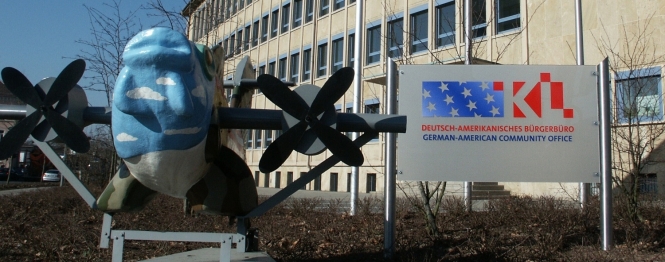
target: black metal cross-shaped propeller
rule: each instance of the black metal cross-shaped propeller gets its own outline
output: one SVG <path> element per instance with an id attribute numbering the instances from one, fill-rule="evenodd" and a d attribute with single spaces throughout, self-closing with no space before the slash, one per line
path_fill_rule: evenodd
<path id="1" fill-rule="evenodd" d="M 295 92 L 278 79 L 270 75 L 260 75 L 257 80 L 260 89 L 266 97 L 278 106 L 285 112 L 299 121 L 268 146 L 259 163 L 259 168 L 262 172 L 267 173 L 275 170 L 284 163 L 292 151 L 297 147 L 304 135 L 308 132 L 314 132 L 317 138 L 336 156 L 347 165 L 354 166 L 362 165 L 364 158 L 359 148 L 346 136 L 321 121 L 321 116 L 328 107 L 332 107 L 347 91 L 353 80 L 354 70 L 347 67 L 339 70 L 330 77 L 316 95 L 310 106 Z"/>
<path id="2" fill-rule="evenodd" d="M 58 136 L 73 150 L 77 152 L 87 152 L 90 147 L 87 137 L 80 127 L 62 115 L 67 109 L 67 103 L 58 103 L 54 108 L 54 104 L 64 99 L 81 78 L 84 72 L 86 64 L 84 60 L 78 59 L 67 65 L 54 81 L 46 94 L 37 86 L 33 86 L 23 74 L 15 68 L 7 67 L 2 70 L 1 75 L 8 90 L 35 110 L 25 118 L 18 122 L 13 128 L 9 130 L 0 143 L 0 159 L 8 158 L 13 153 L 18 150 L 30 135 L 41 142 L 52 127 Z M 42 116 L 47 120 L 40 123 Z"/>

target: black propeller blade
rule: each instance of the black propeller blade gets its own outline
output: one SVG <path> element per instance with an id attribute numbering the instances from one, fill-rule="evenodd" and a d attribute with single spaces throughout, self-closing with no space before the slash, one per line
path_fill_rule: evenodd
<path id="1" fill-rule="evenodd" d="M 351 85 L 354 72 L 352 68 L 342 68 L 333 74 L 319 91 L 310 106 L 297 94 L 291 90 L 278 79 L 270 75 L 262 75 L 258 77 L 257 81 L 262 92 L 274 103 L 290 115 L 300 121 L 275 140 L 266 150 L 259 163 L 259 169 L 265 173 L 273 171 L 283 164 L 293 150 L 297 147 L 306 131 L 312 130 L 323 144 L 336 156 L 347 165 L 356 166 L 362 165 L 364 158 L 359 148 L 346 136 L 337 131 L 330 126 L 319 121 L 319 116 L 341 98 Z"/>
<path id="2" fill-rule="evenodd" d="M 67 109 L 62 106 L 58 106 L 54 109 L 54 104 L 65 98 L 70 91 L 77 83 L 83 75 L 85 68 L 85 61 L 81 59 L 77 59 L 64 68 L 55 80 L 46 94 L 43 99 L 39 92 L 20 71 L 10 67 L 4 68 L 1 73 L 6 86 L 10 92 L 16 96 L 21 100 L 36 110 L 19 122 L 11 129 L 0 143 L 0 159 L 6 159 L 20 147 L 31 133 L 36 140 L 42 141 L 49 129 L 52 128 L 61 139 L 73 150 L 79 152 L 87 152 L 90 147 L 87 137 L 77 125 L 61 115 Z M 43 115 L 47 122 L 38 123 Z"/>

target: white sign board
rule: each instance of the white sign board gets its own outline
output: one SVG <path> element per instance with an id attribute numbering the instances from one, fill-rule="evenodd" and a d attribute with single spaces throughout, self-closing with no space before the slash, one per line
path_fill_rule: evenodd
<path id="1" fill-rule="evenodd" d="M 397 167 L 400 180 L 446 181 L 549 182 L 598 182 L 600 169 L 597 80 L 595 66 L 454 65 L 402 65 L 399 71 L 399 114 L 408 116 L 407 133 L 398 135 Z"/>

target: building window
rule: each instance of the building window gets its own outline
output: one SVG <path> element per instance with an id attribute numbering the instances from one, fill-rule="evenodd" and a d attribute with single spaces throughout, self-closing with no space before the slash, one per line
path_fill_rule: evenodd
<path id="1" fill-rule="evenodd" d="M 253 47 L 258 45 L 259 35 L 259 22 L 258 20 L 253 23 L 252 32 L 252 45 Z"/>
<path id="2" fill-rule="evenodd" d="M 271 38 L 276 37 L 278 33 L 279 23 L 279 9 L 277 9 L 273 11 L 271 17 L 271 32 L 270 36 Z"/>
<path id="3" fill-rule="evenodd" d="M 649 174 L 639 174 L 638 178 L 639 182 L 639 193 L 642 194 L 657 194 L 658 192 L 658 185 L 657 176 L 654 172 Z"/>
<path id="4" fill-rule="evenodd" d="M 255 186 L 259 187 L 257 186 L 259 186 L 260 177 L 260 173 L 259 171 L 255 171 L 254 178 L 255 182 Z"/>
<path id="5" fill-rule="evenodd" d="M 354 66 L 355 48 L 355 34 L 350 34 L 347 39 L 347 65 L 348 67 L 352 67 Z"/>
<path id="6" fill-rule="evenodd" d="M 242 9 L 243 7 L 244 9 L 244 0 L 241 0 L 237 1 L 238 6 L 238 10 Z"/>
<path id="7" fill-rule="evenodd" d="M 303 51 L 302 70 L 302 80 L 305 81 L 310 80 L 311 74 L 311 49 L 308 49 Z"/>
<path id="8" fill-rule="evenodd" d="M 371 64 L 379 62 L 380 58 L 381 40 L 381 29 L 380 25 L 369 28 L 367 31 L 367 53 L 366 64 Z"/>
<path id="9" fill-rule="evenodd" d="M 333 40 L 332 45 L 332 68 L 331 73 L 335 72 L 343 67 L 343 65 L 344 51 L 343 53 L 344 43 L 343 38 L 339 38 L 341 39 Z"/>
<path id="10" fill-rule="evenodd" d="M 275 65 L 276 65 L 274 61 L 268 64 L 268 70 L 267 74 L 274 76 L 276 76 L 275 73 Z"/>
<path id="11" fill-rule="evenodd" d="M 279 60 L 278 70 L 278 78 L 284 82 L 286 81 L 287 69 L 287 59 L 288 58 L 284 57 Z"/>
<path id="12" fill-rule="evenodd" d="M 313 20 L 314 10 L 314 0 L 305 0 L 305 8 L 306 12 L 305 23 L 311 22 Z"/>
<path id="13" fill-rule="evenodd" d="M 317 191 L 321 191 L 321 176 L 318 176 L 314 179 L 313 184 L 313 190 Z"/>
<path id="14" fill-rule="evenodd" d="M 317 77 L 322 77 L 327 75 L 327 43 L 325 43 L 318 46 L 317 65 Z"/>
<path id="15" fill-rule="evenodd" d="M 229 49 L 228 56 L 233 56 L 235 50 L 236 38 L 235 33 L 233 36 L 232 34 L 229 40 Z"/>
<path id="16" fill-rule="evenodd" d="M 298 83 L 299 81 L 299 57 L 299 53 L 295 53 L 291 55 L 290 60 L 290 71 L 291 75 L 290 76 L 290 81 L 294 83 Z"/>
<path id="17" fill-rule="evenodd" d="M 662 87 L 661 79 L 662 79 L 660 67 L 653 67 L 638 70 L 634 70 L 617 73 L 615 81 L 618 102 L 617 107 L 620 122 L 632 124 L 634 123 L 659 121 L 663 120 Z"/>
<path id="18" fill-rule="evenodd" d="M 280 188 L 281 186 L 281 173 L 282 172 L 278 171 L 276 172 L 275 173 L 275 188 Z"/>
<path id="19" fill-rule="evenodd" d="M 482 37 L 486 36 L 486 0 L 472 0 L 472 37 L 475 38 Z"/>
<path id="20" fill-rule="evenodd" d="M 268 40 L 268 26 L 269 18 L 267 15 L 263 17 L 261 21 L 261 41 L 262 43 Z"/>
<path id="21" fill-rule="evenodd" d="M 366 186 L 366 192 L 368 193 L 372 192 L 376 192 L 376 174 L 372 173 L 368 174 L 367 173 Z"/>
<path id="22" fill-rule="evenodd" d="M 370 104 L 366 104 L 364 109 L 366 114 L 379 114 L 380 112 L 380 108 L 379 103 L 374 103 Z"/>
<path id="23" fill-rule="evenodd" d="M 345 3 L 345 0 L 334 0 L 334 4 L 333 9 L 335 11 L 344 7 Z"/>
<path id="24" fill-rule="evenodd" d="M 259 65 L 258 74 L 259 76 L 265 74 L 265 65 L 261 65 L 260 67 Z"/>
<path id="25" fill-rule="evenodd" d="M 273 131 L 271 130 L 266 130 L 265 133 L 265 148 L 266 148 L 272 143 L 273 137 Z"/>
<path id="26" fill-rule="evenodd" d="M 263 184 L 265 184 L 262 186 L 268 188 L 269 186 L 269 182 L 270 174 L 268 173 L 264 173 L 264 182 Z"/>
<path id="27" fill-rule="evenodd" d="M 253 141 L 252 138 L 252 130 L 248 130 L 250 129 L 244 131 L 247 133 L 245 134 L 246 140 L 245 138 L 246 144 L 246 148 L 251 150 Z"/>
<path id="28" fill-rule="evenodd" d="M 258 148 L 257 149 L 261 148 L 262 136 L 262 130 L 258 129 L 256 130 L 254 130 L 254 148 Z"/>
<path id="29" fill-rule="evenodd" d="M 294 1 L 293 12 L 293 16 L 292 27 L 295 28 L 301 25 L 302 21 L 302 7 L 303 9 L 302 2 L 304 0 L 296 0 Z"/>
<path id="30" fill-rule="evenodd" d="M 300 172 L 300 178 L 304 177 L 307 173 L 305 172 Z M 304 186 L 300 189 L 302 190 L 306 190 L 306 185 L 302 185 Z"/>
<path id="31" fill-rule="evenodd" d="M 287 186 L 293 182 L 293 172 L 287 172 Z"/>
<path id="32" fill-rule="evenodd" d="M 379 114 L 380 112 L 380 105 L 377 100 L 372 102 L 368 103 L 367 102 L 365 103 L 364 112 L 366 114 Z M 377 140 L 379 138 L 378 133 L 373 139 L 373 140 Z"/>
<path id="33" fill-rule="evenodd" d="M 227 55 L 229 54 L 229 39 L 227 38 L 225 38 L 222 45 L 224 54 Z"/>
<path id="34" fill-rule="evenodd" d="M 329 12 L 329 1 L 331 0 L 320 0 L 320 12 L 319 17 L 327 15 Z"/>
<path id="35" fill-rule="evenodd" d="M 454 44 L 455 38 L 455 8 L 454 1 L 450 2 L 436 7 L 436 25 L 437 47 L 442 47 Z"/>
<path id="36" fill-rule="evenodd" d="M 417 52 L 426 51 L 428 48 L 428 14 L 426 10 L 411 15 L 411 47 L 410 51 L 412 54 Z"/>
<path id="37" fill-rule="evenodd" d="M 520 28 L 520 0 L 496 0 L 497 26 L 497 31 L 498 33 L 514 29 Z"/>
<path id="38" fill-rule="evenodd" d="M 403 43 L 403 35 L 404 31 L 403 26 L 403 19 L 400 18 L 395 20 L 388 22 L 388 56 L 392 58 L 402 57 Z"/>
<path id="39" fill-rule="evenodd" d="M 246 26 L 244 31 L 245 33 L 243 41 L 243 50 L 245 50 L 245 51 L 250 49 L 251 42 L 250 41 L 250 30 L 251 26 L 249 25 L 247 26 Z"/>
<path id="40" fill-rule="evenodd" d="M 337 190 L 338 192 L 338 173 L 330 173 L 330 191 L 336 192 Z"/>
<path id="41" fill-rule="evenodd" d="M 352 173 L 347 173 L 347 188 L 346 192 L 351 192 L 351 187 L 352 177 Z"/>
<path id="42" fill-rule="evenodd" d="M 226 0 L 225 3 L 226 1 L 225 16 L 227 18 L 229 18 L 231 14 L 231 0 Z"/>
<path id="43" fill-rule="evenodd" d="M 243 30 L 239 30 L 237 33 L 237 42 L 236 49 L 234 51 L 235 54 L 237 54 L 241 53 L 243 44 Z"/>
<path id="44" fill-rule="evenodd" d="M 281 33 L 285 33 L 288 32 L 289 28 L 289 24 L 290 4 L 287 4 L 282 7 L 282 20 Z"/>

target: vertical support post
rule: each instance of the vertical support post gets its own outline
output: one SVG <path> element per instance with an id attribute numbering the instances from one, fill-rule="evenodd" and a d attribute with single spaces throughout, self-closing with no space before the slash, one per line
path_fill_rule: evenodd
<path id="1" fill-rule="evenodd" d="M 396 187 L 396 133 L 386 133 L 386 137 L 385 178 L 385 200 L 384 198 L 385 208 L 384 235 L 384 257 L 388 259 L 392 258 L 394 253 L 395 227 L 395 209 Z M 397 65 L 391 58 L 387 58 L 387 114 L 393 115 L 397 113 Z"/>
<path id="2" fill-rule="evenodd" d="M 231 260 L 231 256 L 232 238 L 228 236 L 224 235 L 222 235 L 221 239 L 220 254 L 219 261 L 222 262 L 230 262 Z"/>
<path id="3" fill-rule="evenodd" d="M 606 251 L 610 250 L 613 244 L 612 209 L 612 171 L 611 167 L 612 163 L 610 135 L 611 137 L 610 120 L 610 90 L 609 61 L 606 57 L 598 67 L 599 75 L 599 93 L 600 123 L 601 175 L 601 225 L 602 249 Z"/>
<path id="4" fill-rule="evenodd" d="M 584 65 L 583 33 L 582 14 L 581 0 L 576 0 L 575 6 L 576 38 L 577 64 L 578 65 Z M 579 193 L 578 198 L 579 204 L 582 209 L 586 207 L 590 194 L 590 183 L 579 183 Z"/>
<path id="5" fill-rule="evenodd" d="M 113 237 L 114 239 L 113 243 L 112 260 L 114 262 L 122 262 L 123 259 L 124 243 L 125 236 L 124 232 L 123 232 L 118 235 Z"/>
<path id="6" fill-rule="evenodd" d="M 67 147 L 65 144 L 63 155 L 62 161 L 66 164 Z M 63 185 L 64 177 L 63 175 L 60 175 L 60 187 L 64 186 Z"/>
<path id="7" fill-rule="evenodd" d="M 111 237 L 111 233 L 112 215 L 107 213 L 104 213 L 103 217 L 103 221 L 102 225 L 100 243 L 100 248 L 108 248 Z"/>
<path id="8" fill-rule="evenodd" d="M 463 22 L 464 20 L 465 44 L 465 65 L 472 65 L 472 0 L 464 0 L 464 15 Z M 463 184 L 464 202 L 467 213 L 468 212 L 472 211 L 472 182 L 464 181 Z"/>
<path id="9" fill-rule="evenodd" d="M 354 46 L 354 78 L 353 109 L 353 113 L 357 114 L 360 113 L 360 101 L 362 98 L 362 63 L 363 59 L 362 54 L 363 24 L 363 16 L 364 8 L 363 10 L 364 0 L 357 0 L 356 5 L 356 20 Z M 358 198 L 359 167 L 352 167 L 351 183 L 350 188 L 351 192 L 350 201 L 350 215 L 356 215 L 356 206 Z M 359 136 L 358 132 L 352 132 L 352 140 L 356 140 Z"/>

